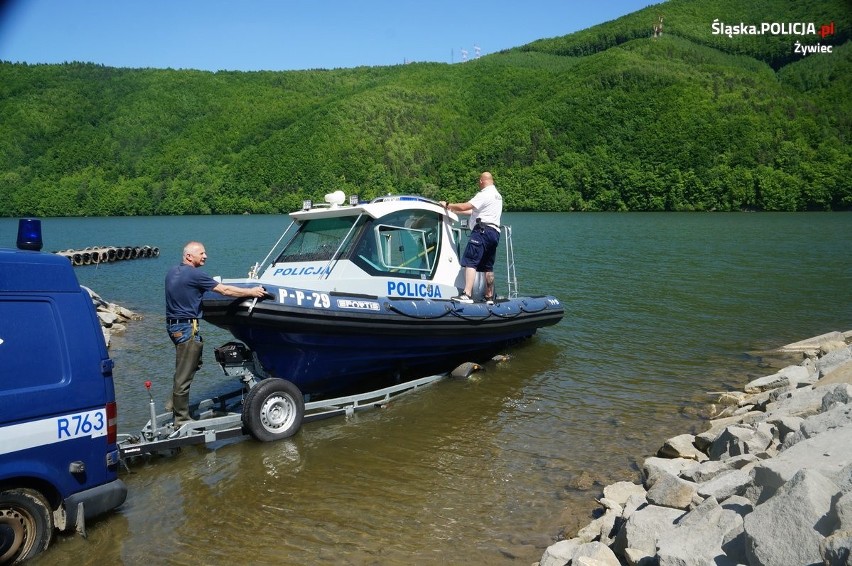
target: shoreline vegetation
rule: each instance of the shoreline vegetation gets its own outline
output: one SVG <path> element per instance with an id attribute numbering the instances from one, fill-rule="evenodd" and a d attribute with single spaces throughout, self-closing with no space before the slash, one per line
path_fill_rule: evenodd
<path id="1" fill-rule="evenodd" d="M 774 373 L 751 381 L 741 391 L 713 393 L 715 414 L 706 431 L 696 435 L 684 434 L 668 439 L 655 455 L 646 459 L 641 471 L 641 483 L 622 481 L 605 487 L 597 502 L 601 507 L 591 522 L 570 538 L 566 537 L 547 548 L 537 566 L 564 566 L 729 565 L 767 566 L 797 564 L 849 565 L 852 560 L 852 331 L 832 332 L 787 345 L 771 354 L 781 360 L 799 360 Z"/>

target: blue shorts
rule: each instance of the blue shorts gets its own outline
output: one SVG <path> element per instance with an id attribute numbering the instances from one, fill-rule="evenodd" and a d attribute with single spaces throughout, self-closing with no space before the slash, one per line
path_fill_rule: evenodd
<path id="1" fill-rule="evenodd" d="M 496 257 L 496 252 L 500 238 L 500 231 L 489 227 L 485 227 L 480 229 L 473 229 L 471 233 L 461 261 L 461 267 L 472 267 L 481 272 L 492 272 Z"/>

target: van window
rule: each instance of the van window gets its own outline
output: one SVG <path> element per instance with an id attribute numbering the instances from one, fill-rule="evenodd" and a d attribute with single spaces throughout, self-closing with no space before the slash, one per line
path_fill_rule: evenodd
<path id="1" fill-rule="evenodd" d="M 0 392 L 55 384 L 63 381 L 64 373 L 64 358 L 55 311 L 50 301 L 7 300 L 0 298 Z M 39 355 L 32 355 L 35 351 Z"/>

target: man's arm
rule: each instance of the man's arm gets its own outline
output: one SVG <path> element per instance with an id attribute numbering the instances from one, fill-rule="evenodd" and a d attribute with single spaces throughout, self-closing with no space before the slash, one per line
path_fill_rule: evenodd
<path id="1" fill-rule="evenodd" d="M 237 297 L 254 297 L 261 298 L 267 294 L 263 286 L 259 286 L 248 288 L 235 286 L 219 283 L 211 290 L 226 296 Z"/>
<path id="2" fill-rule="evenodd" d="M 441 204 L 450 211 L 461 213 L 469 214 L 474 209 L 473 205 L 469 202 L 459 203 L 450 203 L 442 201 L 438 204 Z"/>

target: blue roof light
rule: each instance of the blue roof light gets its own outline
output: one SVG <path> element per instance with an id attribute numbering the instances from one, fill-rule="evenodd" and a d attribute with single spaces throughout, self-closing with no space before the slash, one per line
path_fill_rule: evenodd
<path id="1" fill-rule="evenodd" d="M 24 250 L 41 251 L 43 244 L 42 237 L 41 224 L 40 220 L 36 219 L 20 219 L 18 228 L 17 245 L 18 249 Z"/>

